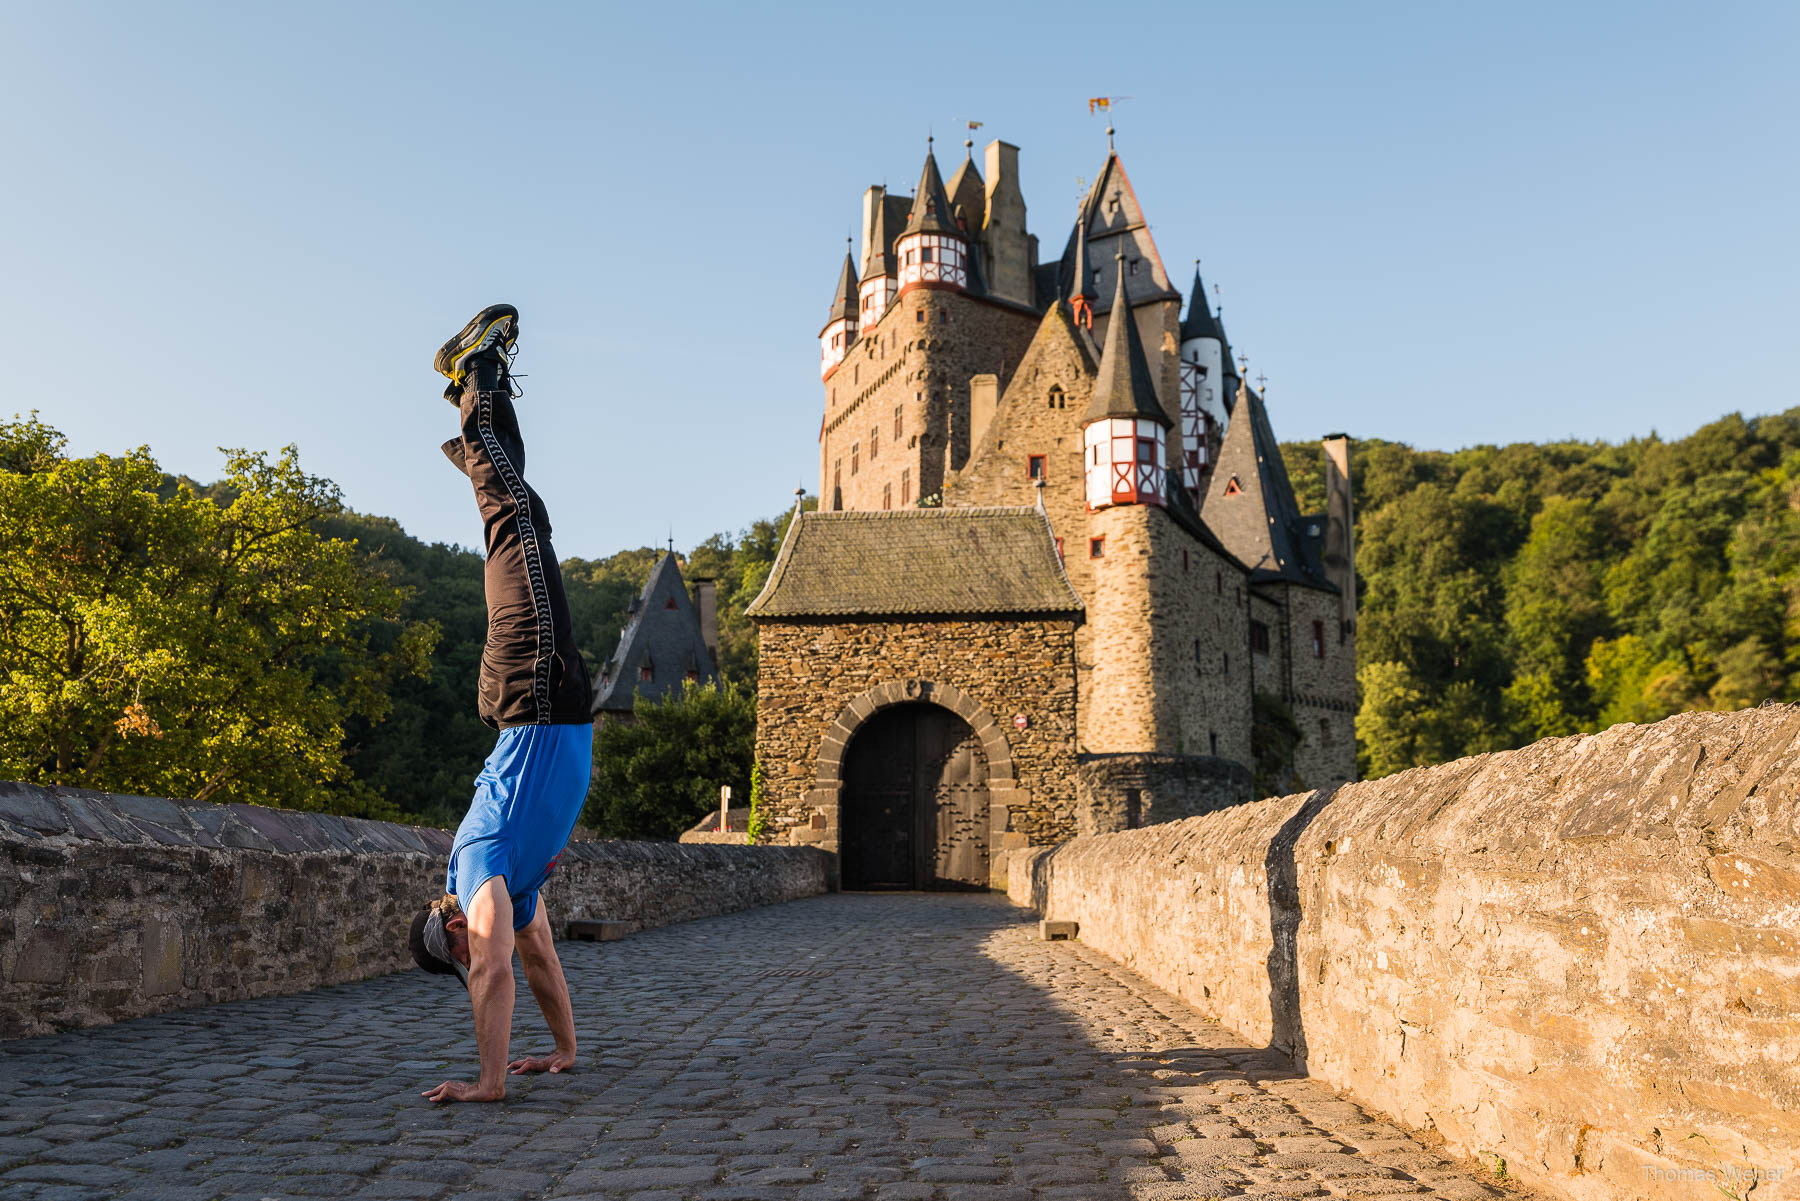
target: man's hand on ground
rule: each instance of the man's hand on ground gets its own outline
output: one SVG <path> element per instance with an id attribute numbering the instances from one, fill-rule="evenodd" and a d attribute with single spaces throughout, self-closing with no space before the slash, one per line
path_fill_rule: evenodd
<path id="1" fill-rule="evenodd" d="M 541 1072 L 559 1073 L 569 1069 L 575 1064 L 575 1053 L 558 1049 L 549 1055 L 528 1057 L 511 1062 L 508 1066 L 512 1075 Z"/>
<path id="2" fill-rule="evenodd" d="M 454 1101 L 459 1102 L 491 1102 L 505 1099 L 505 1089 L 503 1084 L 491 1088 L 458 1081 L 446 1081 L 420 1095 L 435 1103 Z"/>

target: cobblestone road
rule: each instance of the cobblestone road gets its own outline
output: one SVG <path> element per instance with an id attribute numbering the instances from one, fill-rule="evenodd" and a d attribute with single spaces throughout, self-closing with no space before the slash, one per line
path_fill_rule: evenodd
<path id="1" fill-rule="evenodd" d="M 1076 942 L 1042 943 L 1018 912 L 992 896 L 841 895 L 648 932 L 619 943 L 564 945 L 583 1057 L 577 1074 L 514 1080 L 504 1105 L 431 1107 L 418 1093 L 447 1076 L 473 1078 L 474 1047 L 461 991 L 417 972 L 280 999 L 222 1005 L 57 1037 L 0 1044 L 0 1197 L 25 1199 L 277 1197 L 464 1198 L 815 1199 L 1150 1199 L 1216 1196 L 1432 1196 L 1467 1201 L 1499 1194 L 1412 1141 Z M 535 1007 L 522 987 L 514 1052 L 549 1047 Z"/>

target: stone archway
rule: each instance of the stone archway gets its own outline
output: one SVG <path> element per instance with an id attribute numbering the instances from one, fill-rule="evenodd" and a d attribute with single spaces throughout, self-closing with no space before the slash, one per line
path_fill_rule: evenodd
<path id="1" fill-rule="evenodd" d="M 965 759 L 979 760 L 980 779 L 971 774 L 974 765 L 956 759 L 956 745 L 934 746 L 948 735 L 916 727 L 911 737 L 925 739 L 924 750 L 942 752 L 940 767 L 949 774 L 927 780 L 919 787 L 937 790 L 926 804 L 933 817 L 918 816 L 917 837 L 926 837 L 923 822 L 941 820 L 947 823 L 942 839 L 951 840 L 948 825 L 957 825 L 961 836 L 980 842 L 982 871 L 992 870 L 992 855 L 1005 845 L 1011 806 L 1025 801 L 1015 779 L 1012 750 L 1003 728 L 980 703 L 956 686 L 927 680 L 905 679 L 887 682 L 849 701 L 821 739 L 810 798 L 825 815 L 827 849 L 856 852 L 859 848 L 846 842 L 844 803 L 853 744 L 877 715 L 901 706 L 942 712 L 967 732 Z M 947 798 L 962 806 L 977 803 L 986 809 L 986 830 L 968 831 L 968 813 L 947 813 L 940 807 Z M 951 870 L 964 877 L 949 886 L 980 886 L 980 880 L 968 879 L 967 848 L 943 851 L 952 857 L 963 856 Z M 873 737 L 889 739 L 908 735 L 876 731 Z M 930 886 L 916 871 L 913 886 Z M 883 725 L 906 724 L 892 718 Z M 854 870 L 846 886 L 855 887 Z M 926 760 L 936 763 L 940 760 L 927 753 Z M 980 796 L 960 790 L 980 789 Z"/>

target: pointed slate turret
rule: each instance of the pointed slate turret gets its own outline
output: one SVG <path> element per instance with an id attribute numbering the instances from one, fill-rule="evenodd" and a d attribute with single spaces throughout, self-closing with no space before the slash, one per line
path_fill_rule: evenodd
<path id="1" fill-rule="evenodd" d="M 1317 587 L 1330 587 L 1303 553 L 1301 523 L 1296 499 L 1261 397 L 1246 388 L 1226 435 L 1201 508 L 1202 520 L 1237 558 L 1251 568 L 1252 580 L 1279 580 Z"/>
<path id="2" fill-rule="evenodd" d="M 1155 395 L 1154 380 L 1143 345 L 1126 299 L 1125 272 L 1120 269 L 1104 347 L 1094 384 L 1092 399 L 1083 421 L 1091 422 L 1111 417 L 1149 419 L 1166 428 L 1173 424 Z"/>
<path id="3" fill-rule="evenodd" d="M 637 601 L 612 658 L 605 664 L 596 687 L 594 714 L 630 715 L 638 699 L 661 700 L 680 691 L 686 681 L 708 683 L 717 681 L 717 671 L 674 555 L 666 552 L 656 563 Z"/>
<path id="4" fill-rule="evenodd" d="M 1214 317 L 1207 302 L 1204 285 L 1197 262 L 1188 313 L 1181 323 L 1179 337 L 1182 342 L 1196 339 L 1215 338 L 1223 345 L 1225 340 L 1222 327 Z"/>
<path id="5" fill-rule="evenodd" d="M 1091 329 L 1098 296 L 1089 262 L 1086 232 L 1087 214 L 1085 203 L 1081 209 L 1072 237 L 1074 245 L 1074 256 L 1067 288 L 1067 295 L 1077 324 Z"/>
<path id="6" fill-rule="evenodd" d="M 896 264 L 893 247 L 896 234 L 890 224 L 888 215 L 892 198 L 884 194 L 875 206 L 867 259 L 863 267 L 863 278 L 890 276 L 896 275 Z"/>
<path id="7" fill-rule="evenodd" d="M 986 194 L 984 183 L 978 169 L 973 165 L 971 142 L 965 141 L 966 159 L 952 176 L 947 186 L 947 195 L 952 206 L 952 215 L 959 208 L 964 212 L 966 223 L 965 234 L 972 238 L 981 232 L 985 223 Z"/>
<path id="8" fill-rule="evenodd" d="M 852 253 L 847 250 L 827 322 L 842 320 L 855 322 L 858 318 L 859 308 L 858 296 L 859 282 Z"/>
<path id="9" fill-rule="evenodd" d="M 1239 370 L 1224 328 L 1222 305 L 1215 321 L 1221 346 L 1223 370 L 1225 378 L 1225 391 L 1222 399 L 1228 415 L 1234 412 L 1241 381 Z"/>
<path id="10" fill-rule="evenodd" d="M 909 220 L 901 236 L 923 233 L 947 233 L 962 237 L 963 233 L 957 226 L 933 152 L 928 150 L 918 189 L 915 195 Z"/>

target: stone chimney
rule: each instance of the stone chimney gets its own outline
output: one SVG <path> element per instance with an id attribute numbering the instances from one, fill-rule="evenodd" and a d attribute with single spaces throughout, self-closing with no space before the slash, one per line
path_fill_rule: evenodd
<path id="1" fill-rule="evenodd" d="M 716 597 L 716 582 L 711 579 L 700 579 L 695 581 L 695 601 L 700 623 L 702 638 L 711 655 L 714 670 L 718 671 L 720 658 Z"/>
<path id="2" fill-rule="evenodd" d="M 1025 204 L 1018 180 L 1018 147 L 996 140 L 985 147 L 986 213 L 984 227 L 986 282 L 991 295 L 1027 305 L 1033 303 Z"/>
<path id="3" fill-rule="evenodd" d="M 1353 505 L 1348 435 L 1332 434 L 1322 439 L 1325 464 L 1327 525 L 1323 559 L 1327 578 L 1341 590 L 1341 613 L 1342 629 L 1345 635 L 1354 631 L 1357 605 L 1354 553 Z"/>
<path id="4" fill-rule="evenodd" d="M 972 456 L 979 448 L 996 411 L 999 394 L 998 376 L 991 374 L 980 374 L 970 377 L 970 437 L 969 452 Z"/>

